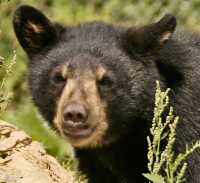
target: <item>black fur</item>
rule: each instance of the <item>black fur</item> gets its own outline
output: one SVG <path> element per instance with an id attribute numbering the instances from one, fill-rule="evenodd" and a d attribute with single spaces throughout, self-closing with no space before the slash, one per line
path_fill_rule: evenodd
<path id="1" fill-rule="evenodd" d="M 63 27 L 57 24 L 53 24 L 37 10 L 28 6 L 20 6 L 14 16 L 14 28 L 19 41 L 27 53 L 30 59 L 28 72 L 29 85 L 33 98 L 41 113 L 50 124 L 55 114 L 56 107 L 55 103 L 62 91 L 62 87 L 55 87 L 51 81 L 51 70 L 57 65 L 74 60 L 81 66 L 85 61 L 85 67 L 95 62 L 106 66 L 113 74 L 112 98 L 106 95 L 107 89 L 100 91 L 103 100 L 107 101 L 108 105 L 107 109 L 110 127 L 106 134 L 105 139 L 116 139 L 109 146 L 92 149 L 77 149 L 77 156 L 80 160 L 80 169 L 87 173 L 91 183 L 120 183 L 124 182 L 131 183 L 141 183 L 146 182 L 141 173 L 147 172 L 147 162 L 146 158 L 147 148 L 146 138 L 151 122 L 153 113 L 155 86 L 155 80 L 160 80 L 162 87 L 172 87 L 171 102 L 180 118 L 180 122 L 177 133 L 177 139 L 175 147 L 175 152 L 183 152 L 185 148 L 186 144 L 191 144 L 200 138 L 200 133 L 200 68 L 199 64 L 200 54 L 200 36 L 196 34 L 192 34 L 184 32 L 177 32 L 173 34 L 176 25 L 176 21 L 174 17 L 170 15 L 166 16 L 157 23 L 139 28 L 126 28 L 100 22 L 94 22 L 76 26 L 69 26 Z M 189 167 L 187 171 L 187 183 L 196 183 L 200 182 L 200 152 L 195 152 L 189 159 Z M 26 24 L 28 19 L 39 24 L 43 27 L 44 32 L 38 35 L 36 33 L 29 35 L 29 42 L 26 38 Z M 84 60 L 85 56 L 91 60 Z M 30 39 L 34 46 L 31 46 Z M 165 38 L 167 32 L 169 36 Z"/>

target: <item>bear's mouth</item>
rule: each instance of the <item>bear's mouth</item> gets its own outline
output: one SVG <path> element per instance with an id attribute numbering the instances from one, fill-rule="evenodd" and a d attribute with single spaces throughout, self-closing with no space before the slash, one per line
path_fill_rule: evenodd
<path id="1" fill-rule="evenodd" d="M 79 127 L 74 126 L 74 127 L 71 126 L 63 129 L 63 131 L 64 135 L 70 138 L 75 139 L 79 139 L 86 138 L 90 137 L 95 130 L 95 127 L 92 127 L 88 125 L 84 125 Z"/>

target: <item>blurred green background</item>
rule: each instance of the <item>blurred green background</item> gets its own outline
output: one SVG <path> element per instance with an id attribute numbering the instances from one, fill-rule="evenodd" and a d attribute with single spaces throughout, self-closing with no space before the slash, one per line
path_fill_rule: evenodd
<path id="1" fill-rule="evenodd" d="M 40 9 L 53 20 L 61 22 L 65 24 L 73 24 L 82 23 L 88 21 L 99 20 L 128 26 L 135 25 L 140 25 L 158 20 L 162 16 L 167 13 L 172 13 L 177 17 L 178 23 L 178 27 L 197 31 L 200 30 L 200 0 L 122 0 L 42 0 L 12 0 L 8 1 L 4 0 L 0 0 L 0 64 L 0 76 L 3 83 L 0 86 L 0 105 L 1 109 L 0 118 L 13 123 L 23 129 L 35 139 L 42 141 L 48 152 L 61 159 L 67 154 L 73 157 L 73 151 L 70 145 L 62 140 L 51 130 L 47 126 L 39 115 L 31 100 L 26 81 L 26 67 L 27 59 L 25 54 L 19 45 L 14 35 L 12 25 L 12 12 L 21 4 L 27 4 L 32 5 Z M 11 72 L 7 70 L 12 66 Z M 13 66 L 13 61 L 15 62 Z"/>

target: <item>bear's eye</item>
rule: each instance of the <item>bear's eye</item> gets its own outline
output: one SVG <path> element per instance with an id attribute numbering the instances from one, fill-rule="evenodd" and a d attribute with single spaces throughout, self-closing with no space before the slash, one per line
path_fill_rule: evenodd
<path id="1" fill-rule="evenodd" d="M 61 74 L 56 74 L 53 78 L 54 82 L 65 82 L 66 80 L 67 79 L 63 78 Z"/>
<path id="2" fill-rule="evenodd" d="M 104 76 L 101 80 L 98 81 L 98 85 L 103 86 L 111 86 L 113 83 L 112 79 L 108 76 Z"/>
<path id="3" fill-rule="evenodd" d="M 51 80 L 53 84 L 64 84 L 67 80 L 67 78 L 64 78 L 61 73 L 62 72 L 56 72 L 52 73 L 52 75 Z"/>

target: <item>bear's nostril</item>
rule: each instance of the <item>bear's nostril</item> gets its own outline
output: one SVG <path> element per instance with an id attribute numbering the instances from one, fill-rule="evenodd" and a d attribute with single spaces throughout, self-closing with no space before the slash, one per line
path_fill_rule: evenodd
<path id="1" fill-rule="evenodd" d="M 82 123 L 86 121 L 87 119 L 87 112 L 84 106 L 79 104 L 73 104 L 75 103 L 67 105 L 64 111 L 64 120 L 65 122 L 70 121 L 75 123 L 78 122 L 82 122 Z"/>
<path id="2" fill-rule="evenodd" d="M 73 114 L 70 112 L 66 112 L 64 115 L 64 119 L 67 121 L 68 120 L 73 120 Z"/>
<path id="3" fill-rule="evenodd" d="M 80 113 L 77 113 L 77 120 L 78 118 L 81 122 L 84 118 L 84 114 Z"/>

